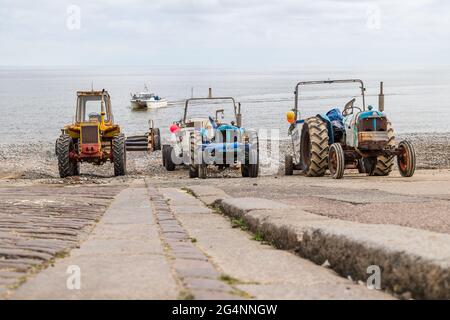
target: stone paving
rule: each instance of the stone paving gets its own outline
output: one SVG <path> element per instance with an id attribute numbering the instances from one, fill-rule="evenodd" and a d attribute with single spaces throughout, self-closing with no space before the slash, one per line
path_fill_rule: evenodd
<path id="1" fill-rule="evenodd" d="M 196 199 L 184 199 L 180 202 L 173 201 L 174 198 L 167 195 L 164 196 L 147 181 L 148 192 L 153 205 L 156 220 L 159 226 L 161 239 L 164 243 L 175 274 L 181 287 L 180 298 L 185 299 L 231 299 L 242 298 L 237 290 L 224 282 L 220 280 L 220 273 L 209 260 L 208 258 L 194 243 L 197 239 L 190 238 L 188 233 L 181 225 L 175 216 L 173 212 L 184 212 L 193 210 L 200 213 L 207 214 L 211 213 L 210 209 L 200 206 L 196 203 Z M 169 200 L 170 206 L 167 203 Z"/>
<path id="2" fill-rule="evenodd" d="M 72 250 L 69 256 L 57 260 L 54 264 L 30 279 L 11 295 L 10 299 L 174 299 L 178 297 L 179 288 L 172 274 L 168 259 L 159 237 L 158 229 L 152 214 L 152 210 L 144 180 L 137 180 L 118 194 L 96 227 L 82 243 L 79 249 Z M 68 270 L 74 266 L 79 267 L 79 288 L 71 288 L 66 285 L 69 278 Z"/>
<path id="3" fill-rule="evenodd" d="M 198 186 L 199 199 L 190 194 L 178 184 L 177 188 L 160 186 L 154 179 L 137 179 L 125 189 L 121 187 L 57 187 L 43 186 L 36 189 L 10 191 L 1 194 L 0 200 L 9 205 L 8 212 L 12 212 L 22 205 L 23 219 L 37 230 L 31 233 L 39 238 L 30 239 L 48 241 L 45 248 L 50 248 L 54 241 L 60 241 L 67 246 L 49 253 L 36 245 L 22 249 L 15 245 L 21 242 L 10 242 L 11 248 L 0 246 L 0 266 L 14 261 L 14 268 L 2 268 L 3 296 L 10 299 L 360 299 L 393 299 L 389 294 L 374 290 L 368 290 L 365 285 L 355 283 L 338 275 L 328 268 L 317 265 L 288 251 L 278 250 L 260 241 L 251 234 L 203 203 L 210 205 L 219 199 L 229 198 L 223 191 L 209 192 L 208 185 Z M 79 266 L 81 271 L 81 288 L 68 291 L 67 282 L 69 266 Z M 8 239 L 15 235 L 21 240 L 25 237 L 17 220 L 14 225 L 18 226 Z M 31 273 L 29 263 L 38 261 L 43 271 Z M 0 224 L 0 231 L 11 216 L 7 214 Z M 19 279 L 25 282 L 19 286 L 7 279 Z M 266 208 L 269 202 L 261 199 L 257 205 Z M 67 252 L 71 251 L 64 258 L 59 252 Z M 7 250 L 16 250 L 13 255 Z M 95 229 L 90 228 L 97 221 Z M 20 250 L 27 251 L 24 256 Z M 21 272 L 20 263 L 24 266 Z"/>
<path id="4" fill-rule="evenodd" d="M 217 297 L 213 293 L 222 290 L 229 290 L 224 284 L 231 285 L 242 298 L 265 299 L 392 299 L 392 297 L 380 291 L 367 289 L 364 285 L 357 284 L 337 275 L 327 268 L 319 266 L 290 252 L 276 249 L 255 239 L 251 234 L 237 227 L 232 221 L 204 205 L 201 201 L 185 191 L 175 188 L 158 188 L 159 192 L 164 196 L 174 216 L 184 230 L 183 238 L 189 237 L 195 241 L 196 250 L 201 250 L 208 259 L 210 267 L 200 268 L 197 262 L 180 259 L 175 259 L 183 271 L 177 273 L 185 276 L 188 288 L 207 288 L 204 293 L 205 298 Z M 208 201 L 213 201 L 206 188 L 197 187 L 193 193 L 202 191 Z M 261 200 L 260 206 L 266 207 L 271 201 Z M 204 298 L 198 295 L 198 291 L 193 293 L 196 298 Z M 216 280 L 220 272 L 220 279 L 223 283 Z M 199 279 L 189 279 L 191 275 Z M 213 187 L 209 190 L 219 191 Z M 203 278 L 213 278 L 207 281 Z M 224 195 L 215 193 L 219 197 Z"/>
<path id="5" fill-rule="evenodd" d="M 120 192 L 125 186 L 95 186 L 69 187 L 36 185 L 38 186 L 10 186 L 0 187 L 0 298 L 6 296 L 10 290 L 21 284 L 30 274 L 52 263 L 55 257 L 62 256 L 71 249 L 77 247 L 79 243 L 87 234 L 101 217 L 116 194 Z"/>

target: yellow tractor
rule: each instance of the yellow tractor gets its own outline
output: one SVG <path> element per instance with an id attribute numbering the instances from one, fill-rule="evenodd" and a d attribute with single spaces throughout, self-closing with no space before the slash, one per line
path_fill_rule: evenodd
<path id="1" fill-rule="evenodd" d="M 60 177 L 64 178 L 70 176 L 75 176 L 80 174 L 80 163 L 85 162 L 101 165 L 110 160 L 114 165 L 114 172 L 115 176 L 121 176 L 126 174 L 126 148 L 125 143 L 126 139 L 119 126 L 114 121 L 111 106 L 111 100 L 108 92 L 103 89 L 102 91 L 77 91 L 77 100 L 75 122 L 64 127 L 60 136 L 56 142 L 55 150 L 58 158 L 58 164 Z"/>

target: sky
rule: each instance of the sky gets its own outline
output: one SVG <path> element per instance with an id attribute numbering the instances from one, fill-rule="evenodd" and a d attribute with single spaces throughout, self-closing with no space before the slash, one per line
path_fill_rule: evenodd
<path id="1" fill-rule="evenodd" d="M 306 65 L 335 66 L 346 66 L 449 65 L 450 41 L 450 0 L 385 0 L 375 1 L 353 0 L 130 0 L 57 0 L 0 0 L 0 66 L 78 66 L 101 65 L 222 66 L 271 66 L 290 67 Z"/>

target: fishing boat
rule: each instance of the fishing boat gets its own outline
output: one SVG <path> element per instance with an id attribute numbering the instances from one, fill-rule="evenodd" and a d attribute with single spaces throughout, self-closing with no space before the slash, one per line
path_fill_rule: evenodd
<path id="1" fill-rule="evenodd" d="M 131 98 L 130 102 L 133 109 L 153 109 L 165 107 L 168 105 L 168 101 L 165 99 L 153 93 L 149 92 L 149 91 L 146 85 L 145 87 L 145 91 L 137 93 L 131 94 Z"/>

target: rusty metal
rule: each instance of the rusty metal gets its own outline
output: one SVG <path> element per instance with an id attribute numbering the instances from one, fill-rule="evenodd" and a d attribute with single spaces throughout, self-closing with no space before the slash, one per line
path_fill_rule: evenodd
<path id="1" fill-rule="evenodd" d="M 81 128 L 81 143 L 84 144 L 98 144 L 99 142 L 99 137 L 98 126 L 96 125 L 83 125 Z"/>
<path id="2" fill-rule="evenodd" d="M 364 131 L 362 132 L 358 132 L 358 147 L 359 149 L 370 150 L 381 150 L 386 148 L 388 144 L 389 140 L 388 133 L 385 131 Z"/>

